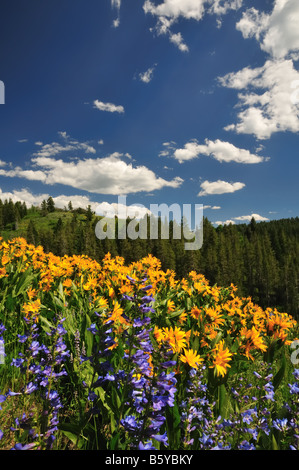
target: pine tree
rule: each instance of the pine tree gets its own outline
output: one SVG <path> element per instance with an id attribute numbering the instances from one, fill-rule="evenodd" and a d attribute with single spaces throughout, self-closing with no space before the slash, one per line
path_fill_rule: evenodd
<path id="1" fill-rule="evenodd" d="M 1 230 L 4 226 L 3 219 L 3 203 L 1 199 L 0 200 L 0 228 Z"/>
<path id="2" fill-rule="evenodd" d="M 34 222 L 31 220 L 30 219 L 28 226 L 27 225 L 26 238 L 27 242 L 31 244 L 37 245 L 39 241 L 39 237 Z"/>
<path id="3" fill-rule="evenodd" d="M 55 204 L 53 198 L 50 196 L 47 200 L 47 211 L 50 213 L 55 211 Z"/>
<path id="4" fill-rule="evenodd" d="M 47 201 L 45 200 L 43 200 L 41 204 L 41 213 L 44 218 L 47 215 L 48 211 Z"/>
<path id="5" fill-rule="evenodd" d="M 86 220 L 89 222 L 91 222 L 93 217 L 93 211 L 92 213 L 91 207 L 89 204 L 86 211 Z"/>

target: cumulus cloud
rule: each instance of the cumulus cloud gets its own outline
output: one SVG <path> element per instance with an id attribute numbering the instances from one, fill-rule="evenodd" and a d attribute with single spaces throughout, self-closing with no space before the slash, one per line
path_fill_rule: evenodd
<path id="1" fill-rule="evenodd" d="M 236 28 L 242 33 L 244 38 L 254 37 L 260 44 L 261 49 L 270 54 L 273 58 L 278 59 L 284 58 L 290 54 L 298 53 L 299 49 L 299 4 L 298 0 L 275 0 L 272 12 L 268 14 L 261 12 L 254 8 L 250 8 L 245 11 L 240 21 L 237 23 Z"/>
<path id="2" fill-rule="evenodd" d="M 114 112 L 119 113 L 124 113 L 124 107 L 120 105 L 116 105 L 112 103 L 107 102 L 107 103 L 97 100 L 94 100 L 93 105 L 94 103 L 94 108 L 99 109 L 97 110 L 104 111 L 114 113 Z"/>
<path id="3" fill-rule="evenodd" d="M 116 29 L 119 26 L 120 22 L 120 16 L 121 0 L 111 0 L 111 7 L 115 9 L 117 13 L 117 17 L 115 18 L 113 22 L 113 25 Z"/>
<path id="4" fill-rule="evenodd" d="M 224 225 L 233 224 L 237 223 L 234 221 L 245 222 L 249 222 L 254 218 L 257 222 L 262 221 L 269 221 L 269 219 L 256 213 L 252 213 L 251 215 L 246 215 L 235 217 L 232 218 L 232 219 L 224 221 L 219 221 L 213 222 L 217 225 Z"/>
<path id="5" fill-rule="evenodd" d="M 13 170 L 6 170 L 0 169 L 0 175 L 8 177 L 18 177 L 33 181 L 40 181 L 44 183 L 46 182 L 46 176 L 44 172 L 43 171 L 29 170 L 24 170 L 20 167 L 16 166 Z"/>
<path id="6" fill-rule="evenodd" d="M 180 50 L 183 52 L 188 52 L 189 50 L 188 46 L 187 45 L 184 41 L 182 36 L 180 32 L 176 33 L 170 33 L 169 37 L 170 41 L 171 42 L 177 46 L 179 50 Z"/>
<path id="7" fill-rule="evenodd" d="M 141 81 L 145 83 L 149 83 L 153 78 L 154 71 L 156 67 L 156 63 L 154 66 L 149 68 L 149 69 L 144 72 L 139 74 L 139 77 Z"/>
<path id="8" fill-rule="evenodd" d="M 7 199 L 7 200 L 11 199 L 15 204 L 17 201 L 24 202 L 28 207 L 35 206 L 40 206 L 43 200 L 47 200 L 51 194 L 47 193 L 34 194 L 26 188 L 20 189 L 21 190 L 5 191 L 3 192 L 0 187 L 0 199 L 4 200 Z M 79 208 L 87 208 L 89 204 L 94 212 L 98 206 L 98 202 L 94 202 L 90 200 L 87 196 L 77 195 L 60 195 L 56 196 L 52 196 L 56 207 L 62 209 L 66 207 L 71 200 L 74 209 Z"/>
<path id="9" fill-rule="evenodd" d="M 226 14 L 229 10 L 237 10 L 241 8 L 243 4 L 243 0 L 229 0 L 231 1 L 225 0 L 214 0 L 209 2 L 211 5 L 209 9 L 209 13 L 213 13 L 218 15 L 222 15 Z"/>
<path id="10" fill-rule="evenodd" d="M 221 180 L 210 182 L 206 180 L 206 181 L 202 182 L 200 186 L 202 190 L 198 193 L 198 196 L 214 195 L 218 195 L 228 193 L 233 193 L 236 191 L 240 190 L 245 187 L 245 184 L 240 182 L 235 182 L 231 183 Z"/>
<path id="11" fill-rule="evenodd" d="M 143 191 L 148 192 L 166 187 L 176 188 L 180 186 L 183 182 L 182 178 L 177 177 L 169 181 L 156 176 L 156 174 L 145 166 L 134 166 L 121 160 L 122 154 L 115 153 L 107 157 L 101 158 L 86 158 L 68 162 L 43 155 L 37 156 L 31 159 L 34 169 L 24 170 L 20 167 L 16 167 L 10 170 L 0 169 L 0 175 L 10 177 L 16 177 L 25 178 L 31 180 L 37 180 L 49 185 L 60 184 L 98 194 L 107 194 L 116 195 L 134 193 Z"/>
<path id="12" fill-rule="evenodd" d="M 157 6 L 150 0 L 146 0 L 143 5 L 144 13 L 152 15 L 157 18 L 157 22 L 155 26 L 152 30 L 159 35 L 168 35 L 170 41 L 176 45 L 181 51 L 186 52 L 189 50 L 180 32 L 173 33 L 172 26 L 180 19 L 200 21 L 203 17 L 205 13 L 214 14 L 218 16 L 226 14 L 230 10 L 237 10 L 242 6 L 243 0 L 165 0 Z"/>
<path id="13" fill-rule="evenodd" d="M 265 217 L 255 213 L 250 214 L 252 215 L 246 215 L 235 217 L 234 218 L 235 220 L 242 221 L 251 221 L 252 217 L 253 218 L 257 221 L 268 221 L 269 219 Z"/>
<path id="14" fill-rule="evenodd" d="M 172 156 L 181 163 L 197 158 L 201 155 L 210 156 L 221 162 L 233 162 L 247 164 L 252 164 L 259 163 L 265 160 L 264 157 L 250 153 L 248 150 L 239 148 L 228 142 L 225 142 L 218 139 L 213 141 L 206 139 L 204 144 L 199 144 L 197 140 L 193 140 L 185 144 L 183 148 L 174 149 L 172 144 L 168 146 L 168 150 L 165 150 L 160 153 L 160 156 L 166 156 L 170 155 L 170 150 L 174 150 Z"/>
<path id="15" fill-rule="evenodd" d="M 224 128 L 227 130 L 232 130 L 238 133 L 249 134 L 255 135 L 259 139 L 266 139 L 270 138 L 272 134 L 285 131 L 295 132 L 299 132 L 299 101 L 296 95 L 298 90 L 299 78 L 299 73 L 294 67 L 292 59 L 285 59 L 273 60 L 271 59 L 266 61 L 262 67 L 254 68 L 246 67 L 235 73 L 230 73 L 223 77 L 219 77 L 219 81 L 222 86 L 244 91 L 238 94 L 238 122 L 229 125 Z"/>
<path id="16" fill-rule="evenodd" d="M 299 60 L 299 0 L 274 0 L 272 11 L 268 14 L 253 7 L 246 10 L 235 27 L 242 33 L 244 38 L 256 38 L 262 50 L 268 54 L 269 58 L 262 67 L 253 68 L 247 67 L 237 72 L 231 73 L 219 79 L 220 83 L 224 86 L 244 91 L 238 95 L 238 122 L 230 124 L 224 128 L 241 133 L 254 135 L 259 139 L 269 139 L 273 133 L 287 131 L 295 133 L 299 131 L 299 72 L 294 65 L 294 61 Z"/>
<path id="17" fill-rule="evenodd" d="M 219 210 L 222 208 L 219 206 L 203 205 L 203 209 L 205 210 L 206 209 L 215 210 Z"/>
<path id="18" fill-rule="evenodd" d="M 101 202 L 103 203 L 98 204 L 95 210 L 96 215 L 113 218 L 115 216 L 121 219 L 134 218 L 138 219 L 142 218 L 146 215 L 150 215 L 153 213 L 143 205 L 136 204 L 128 205 L 120 202 L 116 203 Z"/>
<path id="19" fill-rule="evenodd" d="M 230 225 L 230 224 L 234 225 L 235 223 L 235 221 L 231 219 L 227 219 L 226 221 L 217 221 L 213 222 L 213 224 L 218 225 Z"/>
<path id="20" fill-rule="evenodd" d="M 44 144 L 38 141 L 34 144 L 40 148 L 33 154 L 41 157 L 51 157 L 62 153 L 63 152 L 69 152 L 82 151 L 87 154 L 95 154 L 96 152 L 95 148 L 86 142 L 79 142 L 67 135 L 68 134 L 64 131 L 57 132 L 61 138 L 62 142 L 53 142 L 49 144 Z"/>

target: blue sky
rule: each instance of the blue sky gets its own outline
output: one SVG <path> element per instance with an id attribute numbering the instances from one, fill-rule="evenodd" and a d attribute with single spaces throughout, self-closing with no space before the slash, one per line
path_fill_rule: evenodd
<path id="1" fill-rule="evenodd" d="M 253 214 L 257 220 L 270 220 L 298 216 L 299 70 L 299 2 L 294 0 L 77 0 L 2 0 L 0 19 L 0 79 L 5 87 L 5 103 L 0 105 L 0 197 L 26 201 L 27 205 L 38 204 L 51 194 L 57 207 L 64 207 L 71 200 L 74 207 L 91 205 L 93 209 L 117 203 L 119 195 L 126 196 L 127 205 L 141 204 L 147 208 L 152 204 L 203 204 L 205 216 L 214 224 L 248 222 Z"/>

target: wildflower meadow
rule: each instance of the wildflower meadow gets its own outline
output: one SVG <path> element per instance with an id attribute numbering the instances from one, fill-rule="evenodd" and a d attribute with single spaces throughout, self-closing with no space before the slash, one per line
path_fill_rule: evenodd
<path id="1" fill-rule="evenodd" d="M 0 449 L 9 450 L 218 450 L 299 450 L 299 327 L 291 313 L 283 313 L 271 308 L 263 309 L 248 297 L 239 297 L 237 286 L 222 287 L 210 285 L 203 275 L 193 271 L 180 280 L 172 270 L 163 271 L 159 260 L 150 255 L 128 265 L 118 256 L 114 258 L 108 253 L 100 263 L 84 255 L 58 257 L 26 242 L 22 237 L 7 241 L 0 240 Z"/>

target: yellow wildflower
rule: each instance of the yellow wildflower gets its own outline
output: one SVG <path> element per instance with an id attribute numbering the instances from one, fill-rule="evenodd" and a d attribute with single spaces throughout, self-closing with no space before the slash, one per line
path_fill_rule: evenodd
<path id="1" fill-rule="evenodd" d="M 2 265 L 4 265 L 10 262 L 10 257 L 4 254 L 2 257 L 1 262 L 2 260 Z"/>
<path id="2" fill-rule="evenodd" d="M 38 299 L 34 301 L 29 301 L 29 302 L 23 305 L 23 310 L 25 314 L 25 316 L 28 320 L 30 317 L 34 318 L 35 321 L 38 321 L 38 314 L 40 309 L 41 303 L 40 299 Z"/>
<path id="3" fill-rule="evenodd" d="M 185 349 L 183 355 L 182 353 L 179 357 L 180 359 L 183 363 L 187 363 L 189 366 L 197 369 L 199 364 L 203 362 L 203 359 L 192 349 L 185 350 L 187 349 Z"/>
<path id="4" fill-rule="evenodd" d="M 231 367 L 229 363 L 230 362 L 232 357 L 232 353 L 230 353 L 228 348 L 224 348 L 224 342 L 225 341 L 221 340 L 212 351 L 214 354 L 213 361 L 213 365 L 209 367 L 211 368 L 215 367 L 217 375 L 221 375 L 223 378 L 226 373 L 228 367 Z"/>
<path id="5" fill-rule="evenodd" d="M 167 309 L 168 313 L 170 313 L 174 311 L 175 309 L 175 305 L 173 301 L 169 299 L 167 302 Z"/>
<path id="6" fill-rule="evenodd" d="M 35 297 L 36 297 L 37 294 L 36 289 L 33 289 L 31 288 L 27 290 L 27 294 L 30 300 Z"/>
<path id="7" fill-rule="evenodd" d="M 64 280 L 63 285 L 65 287 L 71 287 L 72 283 L 72 280 L 69 278 L 68 278 Z"/>
<path id="8" fill-rule="evenodd" d="M 176 326 L 173 330 L 172 326 L 171 328 L 165 328 L 163 329 L 165 336 L 165 340 L 168 341 L 168 342 L 172 349 L 174 353 L 180 352 L 181 350 L 187 346 L 187 339 L 186 332 L 177 327 Z"/>
<path id="9" fill-rule="evenodd" d="M 195 306 L 193 308 L 192 306 L 191 313 L 191 317 L 197 320 L 198 320 L 202 311 L 202 309 Z"/>
<path id="10" fill-rule="evenodd" d="M 165 334 L 164 334 L 162 329 L 158 328 L 155 324 L 154 331 L 154 335 L 157 342 L 160 343 L 165 339 Z"/>

